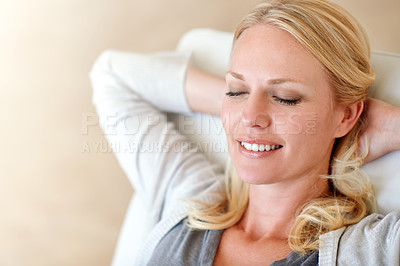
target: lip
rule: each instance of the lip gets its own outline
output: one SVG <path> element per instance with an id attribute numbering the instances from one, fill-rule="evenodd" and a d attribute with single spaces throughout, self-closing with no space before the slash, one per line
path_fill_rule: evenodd
<path id="1" fill-rule="evenodd" d="M 263 152 L 247 150 L 241 144 L 242 141 L 252 144 L 255 143 L 255 144 L 274 145 L 280 145 L 280 144 L 266 140 L 260 139 L 240 138 L 238 138 L 237 141 L 238 149 L 240 153 L 244 156 L 249 158 L 256 159 L 264 158 L 272 156 L 281 150 L 283 147 L 281 148 Z"/>

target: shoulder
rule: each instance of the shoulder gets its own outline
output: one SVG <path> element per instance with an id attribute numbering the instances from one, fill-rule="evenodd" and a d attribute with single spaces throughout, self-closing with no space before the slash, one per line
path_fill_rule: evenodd
<path id="1" fill-rule="evenodd" d="M 352 264 L 359 265 L 391 265 L 391 263 L 399 263 L 400 253 L 400 212 L 392 212 L 386 215 L 378 214 L 372 214 L 362 219 L 359 223 L 335 230 L 321 236 L 322 243 L 320 248 L 320 265 L 329 265 L 329 263 L 321 263 L 325 261 L 335 262 L 339 265 L 348 265 Z"/>
<path id="2" fill-rule="evenodd" d="M 395 241 L 399 241 L 400 227 L 400 212 L 392 212 L 385 215 L 375 213 L 368 216 L 363 219 L 358 223 L 347 227 L 343 235 L 344 239 L 351 238 L 356 238 L 358 239 L 367 237 L 369 239 L 373 239 L 380 242 L 382 241 L 389 242 Z"/>
<path id="3" fill-rule="evenodd" d="M 400 253 L 400 212 L 392 212 L 386 215 L 378 214 L 372 214 L 366 217 L 358 223 L 347 227 L 340 238 L 338 250 L 338 264 L 347 263 L 361 263 L 364 265 L 390 265 L 394 263 L 397 265 L 399 263 Z"/>

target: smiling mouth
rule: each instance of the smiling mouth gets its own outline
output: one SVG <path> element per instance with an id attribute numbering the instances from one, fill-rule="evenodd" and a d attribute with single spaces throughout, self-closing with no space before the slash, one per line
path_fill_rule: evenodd
<path id="1" fill-rule="evenodd" d="M 266 144 L 265 146 L 264 144 L 248 143 L 243 141 L 240 143 L 246 150 L 253 151 L 259 151 L 261 152 L 266 151 L 270 151 L 278 149 L 284 147 L 281 145 L 270 145 Z"/>

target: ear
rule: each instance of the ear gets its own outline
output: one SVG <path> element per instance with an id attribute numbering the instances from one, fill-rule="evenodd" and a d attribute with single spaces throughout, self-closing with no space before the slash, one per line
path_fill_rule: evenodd
<path id="1" fill-rule="evenodd" d="M 335 137 L 338 138 L 345 136 L 354 126 L 355 124 L 358 120 L 364 108 L 364 103 L 365 102 L 361 101 L 347 107 L 344 107 L 341 111 L 340 119 L 337 128 Z"/>

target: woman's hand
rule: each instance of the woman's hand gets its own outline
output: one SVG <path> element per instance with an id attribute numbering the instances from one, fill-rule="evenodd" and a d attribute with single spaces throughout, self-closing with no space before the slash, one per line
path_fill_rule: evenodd
<path id="1" fill-rule="evenodd" d="M 379 100 L 368 98 L 366 102 L 367 112 L 367 125 L 365 130 L 360 139 L 360 148 L 361 152 L 364 152 L 366 148 L 364 143 L 369 143 L 369 151 L 364 163 L 371 161 L 380 157 L 389 152 L 400 149 L 400 108 L 391 105 Z"/>

